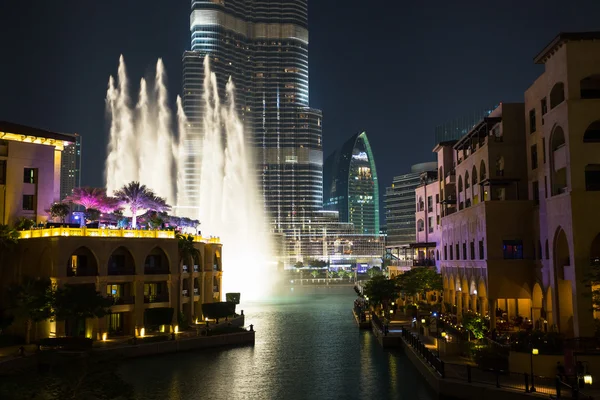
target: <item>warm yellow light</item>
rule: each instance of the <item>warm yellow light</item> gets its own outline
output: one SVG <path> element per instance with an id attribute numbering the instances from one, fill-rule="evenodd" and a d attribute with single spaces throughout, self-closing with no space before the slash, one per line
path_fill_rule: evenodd
<path id="1" fill-rule="evenodd" d="M 421 320 L 422 325 L 423 323 L 424 325 L 426 321 L 423 317 Z"/>
<path id="2" fill-rule="evenodd" d="M 441 332 L 441 337 L 444 338 L 447 336 L 447 333 L 444 331 Z"/>
<path id="3" fill-rule="evenodd" d="M 196 317 L 195 324 L 199 324 L 199 319 L 197 318 Z"/>
<path id="4" fill-rule="evenodd" d="M 394 310 L 390 310 L 390 314 L 393 314 L 394 312 Z"/>
<path id="5" fill-rule="evenodd" d="M 209 320 L 207 316 L 205 319 L 205 322 L 209 322 L 207 321 Z"/>
<path id="6" fill-rule="evenodd" d="M 395 302 L 392 302 L 391 305 L 394 306 L 395 304 Z"/>
<path id="7" fill-rule="evenodd" d="M 179 333 L 179 327 L 177 324 L 174 329 L 174 331 L 176 334 Z"/>
<path id="8" fill-rule="evenodd" d="M 538 355 L 539 354 L 539 350 L 537 348 L 533 348 L 532 350 L 532 354 L 534 355 Z"/>
<path id="9" fill-rule="evenodd" d="M 144 338 L 145 334 L 145 328 L 141 328 L 140 331 L 140 335 L 138 335 L 142 338 Z"/>
<path id="10" fill-rule="evenodd" d="M 592 376 L 588 374 L 589 375 L 584 375 L 584 384 L 592 385 L 593 381 L 593 380 Z"/>
<path id="11" fill-rule="evenodd" d="M 107 332 L 104 332 L 102 335 L 102 341 L 106 341 L 107 339 Z"/>

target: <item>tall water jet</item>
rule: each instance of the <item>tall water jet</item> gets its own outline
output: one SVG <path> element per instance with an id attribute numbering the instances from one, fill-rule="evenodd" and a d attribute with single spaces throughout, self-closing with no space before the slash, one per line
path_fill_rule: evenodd
<path id="1" fill-rule="evenodd" d="M 107 188 L 110 193 L 132 180 L 137 180 L 154 190 L 171 204 L 176 205 L 177 215 L 199 219 L 204 236 L 219 236 L 223 244 L 223 292 L 241 292 L 243 301 L 259 299 L 268 292 L 276 270 L 265 213 L 259 199 L 252 152 L 247 143 L 243 126 L 235 110 L 234 85 L 231 80 L 227 83 L 225 103 L 220 100 L 216 75 L 211 72 L 208 56 L 204 61 L 205 74 L 203 88 L 204 116 L 202 141 L 189 137 L 187 130 L 189 123 L 185 115 L 181 99 L 177 97 L 176 124 L 172 123 L 173 114 L 168 106 L 165 71 L 161 59 L 157 63 L 154 90 L 142 79 L 140 86 L 140 94 L 135 109 L 131 108 L 127 85 L 128 81 L 123 58 L 120 59 L 118 86 L 111 76 L 107 96 L 107 110 L 111 119 L 109 151 L 106 167 Z M 196 182 L 186 182 L 189 176 L 200 176 L 200 199 L 193 201 L 187 188 L 197 186 Z M 170 128 L 177 125 L 177 133 Z"/>

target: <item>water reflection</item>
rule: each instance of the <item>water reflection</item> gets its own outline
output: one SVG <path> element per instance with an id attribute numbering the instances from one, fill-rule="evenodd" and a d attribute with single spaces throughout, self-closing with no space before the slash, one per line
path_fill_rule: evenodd
<path id="1" fill-rule="evenodd" d="M 354 296 L 352 288 L 302 288 L 273 298 L 266 302 L 243 305 L 248 324 L 253 323 L 257 332 L 255 346 L 177 354 L 136 360 L 127 363 L 121 369 L 122 376 L 134 385 L 137 399 L 160 400 L 207 399 L 411 399 L 429 400 L 434 398 L 419 375 L 401 353 L 383 351 L 369 332 L 359 332 L 353 321 L 350 310 Z"/>

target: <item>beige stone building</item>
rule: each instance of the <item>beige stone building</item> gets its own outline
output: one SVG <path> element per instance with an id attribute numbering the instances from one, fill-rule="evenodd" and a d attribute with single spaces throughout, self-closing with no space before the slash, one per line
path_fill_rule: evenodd
<path id="1" fill-rule="evenodd" d="M 536 203 L 532 223 L 537 250 L 536 272 L 533 284 L 533 305 L 535 316 L 542 315 L 549 326 L 554 326 L 560 331 L 576 337 L 593 336 L 594 330 L 589 290 L 583 282 L 591 264 L 600 261 L 600 137 L 600 32 L 560 34 L 536 56 L 535 62 L 544 65 L 544 72 L 525 93 L 527 168 L 530 198 Z"/>
<path id="2" fill-rule="evenodd" d="M 39 222 L 45 222 L 48 218 L 46 211 L 52 203 L 60 199 L 60 179 L 61 153 L 65 146 L 73 142 L 73 136 L 51 132 L 7 122 L 0 121 L 0 223 L 9 225 L 13 225 L 21 216 Z"/>
<path id="3" fill-rule="evenodd" d="M 21 232 L 18 248 L 13 256 L 9 275 L 4 271 L 3 282 L 17 281 L 25 276 L 50 278 L 55 286 L 69 285 L 93 285 L 99 292 L 114 300 L 111 314 L 103 318 L 89 320 L 76 329 L 85 330 L 86 337 L 99 338 L 106 332 L 110 337 L 116 335 L 132 335 L 144 328 L 144 313 L 146 309 L 157 307 L 169 307 L 174 309 L 173 326 L 177 325 L 177 315 L 180 310 L 190 323 L 203 318 L 200 304 L 222 300 L 222 283 L 221 244 L 215 239 L 194 238 L 194 247 L 199 250 L 199 256 L 187 259 L 180 257 L 177 240 L 173 231 L 137 231 L 77 228 L 53 228 Z M 50 321 L 38 324 L 36 337 L 60 336 L 73 331 L 65 326 L 65 322 Z"/>

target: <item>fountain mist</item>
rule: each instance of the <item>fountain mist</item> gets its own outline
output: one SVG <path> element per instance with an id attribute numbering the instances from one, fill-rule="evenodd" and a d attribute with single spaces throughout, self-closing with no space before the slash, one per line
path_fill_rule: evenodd
<path id="1" fill-rule="evenodd" d="M 184 205 L 186 207 L 175 207 L 178 215 L 199 219 L 204 235 L 219 236 L 223 243 L 223 292 L 242 292 L 242 300 L 255 300 L 265 295 L 272 286 L 276 269 L 263 207 L 259 203 L 251 151 L 246 140 L 243 125 L 235 110 L 234 86 L 231 79 L 226 86 L 227 100 L 223 105 L 219 96 L 216 75 L 210 71 L 208 56 L 205 60 L 203 141 L 199 150 L 196 141 L 190 139 L 187 130 L 188 122 L 183 109 L 181 99 L 177 98 L 176 123 L 178 134 L 172 131 L 172 112 L 168 106 L 165 69 L 160 59 L 157 64 L 154 91 L 150 91 L 146 82 L 142 78 L 137 106 L 132 109 L 128 91 L 128 80 L 122 56 L 119 65 L 118 85 L 110 77 L 106 103 L 110 121 L 110 138 L 106 168 L 107 189 L 110 193 L 132 180 L 137 180 L 151 188 L 171 204 Z M 191 204 L 185 190 L 186 173 L 200 177 L 200 204 Z"/>

